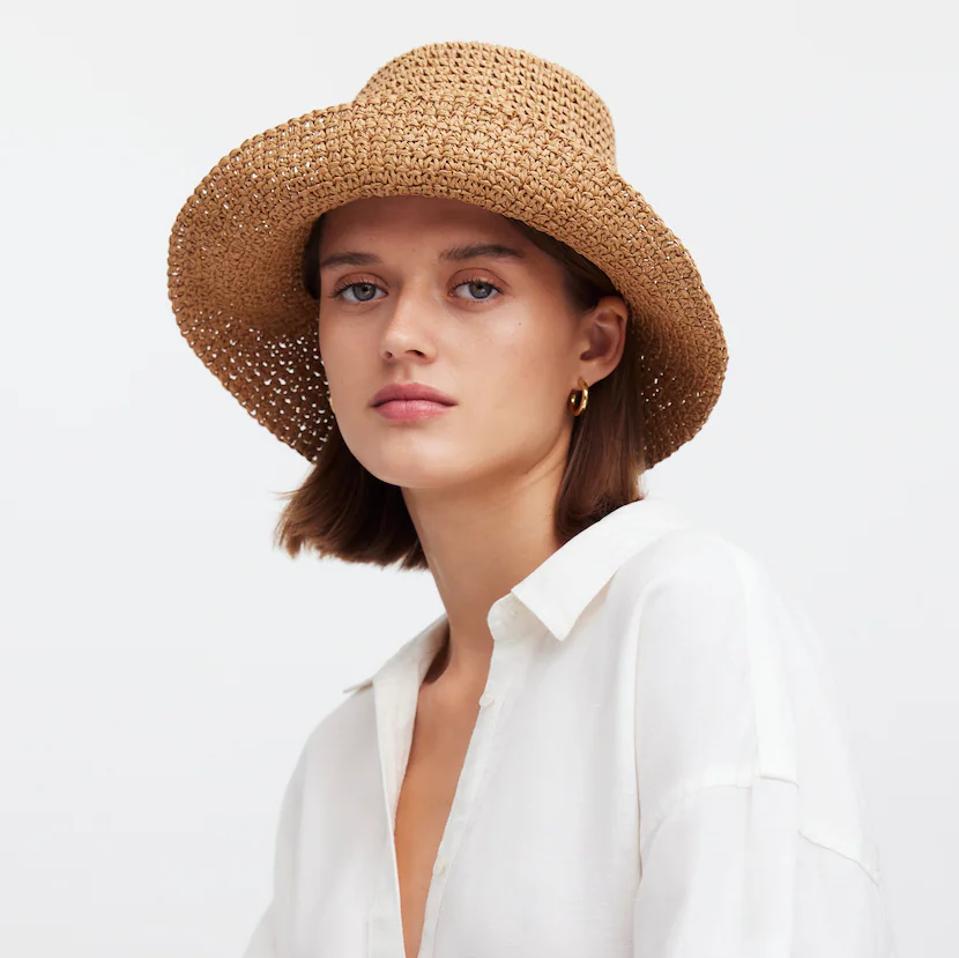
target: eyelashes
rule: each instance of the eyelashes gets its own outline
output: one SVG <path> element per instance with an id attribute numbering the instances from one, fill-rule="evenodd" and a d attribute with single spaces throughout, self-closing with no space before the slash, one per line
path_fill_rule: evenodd
<path id="1" fill-rule="evenodd" d="M 467 299 L 468 302 L 485 302 L 496 298 L 502 294 L 502 289 L 486 279 L 479 277 L 473 277 L 456 284 L 453 288 L 458 289 L 463 286 L 478 286 L 495 291 L 495 295 L 488 295 L 475 299 Z M 356 288 L 362 288 L 383 289 L 378 284 L 368 281 L 355 281 L 338 286 L 330 295 L 331 299 L 343 298 L 343 294 Z M 357 305 L 376 301 L 372 298 L 353 301 L 343 299 L 352 305 Z"/>

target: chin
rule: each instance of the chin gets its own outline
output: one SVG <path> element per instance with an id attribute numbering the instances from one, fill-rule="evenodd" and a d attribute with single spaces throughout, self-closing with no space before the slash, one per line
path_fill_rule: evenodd
<path id="1" fill-rule="evenodd" d="M 453 486 L 465 480 L 461 470 L 449 467 L 449 460 L 444 456 L 443 462 L 431 463 L 430 459 L 422 454 L 416 455 L 414 450 L 409 458 L 403 457 L 380 457 L 374 468 L 364 464 L 370 473 L 383 482 L 406 488 L 427 489 L 440 489 Z"/>

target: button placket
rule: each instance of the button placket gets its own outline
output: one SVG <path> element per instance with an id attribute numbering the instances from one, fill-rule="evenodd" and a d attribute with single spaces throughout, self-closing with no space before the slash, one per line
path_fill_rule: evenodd
<path id="1" fill-rule="evenodd" d="M 435 941 L 436 929 L 450 867 L 485 780 L 497 725 L 505 695 L 520 669 L 521 635 L 515 630 L 516 610 L 509 607 L 505 610 L 493 610 L 488 623 L 494 636 L 494 645 L 486 687 L 479 701 L 480 707 L 453 800 L 450 813 L 437 853 L 427 897 L 418 958 L 431 958 Z"/>
<path id="2" fill-rule="evenodd" d="M 480 711 L 468 747 L 446 825 L 437 852 L 427 896 L 418 958 L 431 958 L 434 948 L 436 927 L 452 862 L 471 816 L 485 776 L 491 746 L 494 740 L 497 710 L 487 708 Z"/>

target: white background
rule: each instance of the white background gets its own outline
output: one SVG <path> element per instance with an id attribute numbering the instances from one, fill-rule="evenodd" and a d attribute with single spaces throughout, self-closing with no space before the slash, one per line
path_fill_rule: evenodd
<path id="1" fill-rule="evenodd" d="M 300 484 L 310 467 L 247 414 L 192 353 L 178 331 L 166 295 L 166 242 L 177 211 L 212 164 L 247 137 L 312 109 L 349 100 L 379 65 L 420 43 L 468 38 L 517 45 L 578 72 L 609 104 L 616 123 L 620 169 L 691 249 L 725 324 L 731 356 L 724 393 L 703 432 L 646 477 L 650 493 L 670 498 L 761 556 L 827 635 L 870 805 L 901 957 L 952 955 L 959 936 L 954 867 L 959 848 L 956 505 L 957 191 L 955 24 L 946 3 L 766 3 L 392 5 L 259 3 L 58 4 L 4 9 L 2 28 L 3 297 L 2 304 L 2 645 L 0 649 L 0 954 L 76 958 L 238 956 L 268 899 L 277 803 L 305 736 L 341 699 L 341 689 L 369 672 L 441 609 L 431 578 L 305 557 L 293 562 L 270 544 L 282 492 Z"/>

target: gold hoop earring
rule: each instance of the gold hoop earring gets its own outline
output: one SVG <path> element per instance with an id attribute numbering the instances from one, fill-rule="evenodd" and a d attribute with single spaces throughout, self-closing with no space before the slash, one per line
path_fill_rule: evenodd
<path id="1" fill-rule="evenodd" d="M 579 416 L 586 408 L 588 401 L 589 389 L 588 384 L 581 376 L 578 381 L 579 389 L 571 391 L 568 401 L 568 405 L 574 416 Z M 580 394 L 578 398 L 576 394 L 577 390 Z"/>

